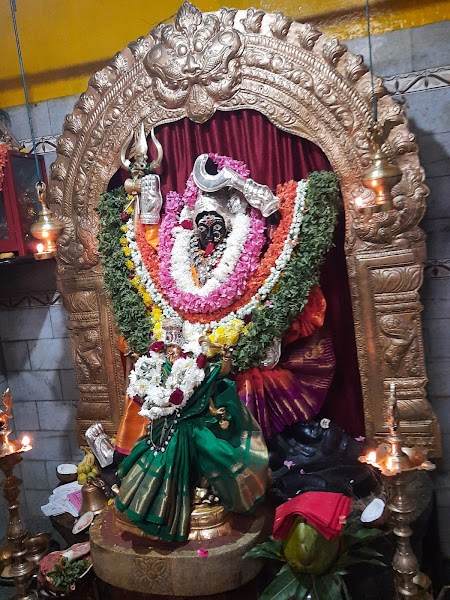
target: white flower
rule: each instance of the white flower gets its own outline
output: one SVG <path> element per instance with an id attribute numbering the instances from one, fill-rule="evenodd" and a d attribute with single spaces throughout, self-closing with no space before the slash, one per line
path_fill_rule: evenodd
<path id="1" fill-rule="evenodd" d="M 168 416 L 183 408 L 196 389 L 205 378 L 205 371 L 197 367 L 195 357 L 180 358 L 173 364 L 171 373 L 164 383 L 162 375 L 165 360 L 162 355 L 151 351 L 148 356 L 141 356 L 136 362 L 135 367 L 130 374 L 127 392 L 131 397 L 138 396 L 144 401 L 139 414 L 152 419 Z M 177 387 L 183 392 L 183 401 L 178 405 L 173 405 L 170 401 L 170 395 Z"/>

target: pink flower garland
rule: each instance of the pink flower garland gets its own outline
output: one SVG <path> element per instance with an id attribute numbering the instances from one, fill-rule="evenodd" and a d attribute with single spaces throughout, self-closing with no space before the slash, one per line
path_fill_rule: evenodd
<path id="1" fill-rule="evenodd" d="M 158 250 L 160 261 L 160 281 L 161 285 L 174 308 L 196 312 L 212 312 L 220 308 L 225 308 L 245 292 L 247 280 L 256 269 L 258 265 L 261 252 L 265 239 L 264 233 L 265 226 L 257 210 L 252 208 L 250 230 L 241 255 L 233 273 L 220 287 L 203 297 L 179 290 L 170 272 L 170 260 L 174 241 L 172 236 L 161 230 L 160 243 Z M 171 233 L 173 226 L 178 225 L 178 219 L 173 220 L 166 218 L 164 224 Z"/>
<path id="2" fill-rule="evenodd" d="M 179 225 L 180 213 L 183 206 L 194 207 L 199 191 L 191 175 L 187 182 L 185 191 L 181 199 L 175 192 L 168 193 L 166 201 L 166 213 L 162 221 L 159 236 L 158 254 L 160 261 L 160 283 L 165 293 L 170 300 L 174 308 L 197 313 L 208 313 L 213 312 L 219 308 L 225 308 L 245 292 L 247 282 L 249 278 L 258 267 L 260 256 L 265 240 L 265 221 L 257 209 L 252 209 L 250 217 L 250 229 L 241 255 L 232 274 L 228 280 L 204 297 L 181 291 L 178 287 L 171 274 L 171 260 L 174 243 L 173 228 Z M 244 177 L 248 176 L 249 172 L 243 163 L 219 155 L 209 154 L 210 158 L 221 168 L 227 166 L 235 170 Z"/>

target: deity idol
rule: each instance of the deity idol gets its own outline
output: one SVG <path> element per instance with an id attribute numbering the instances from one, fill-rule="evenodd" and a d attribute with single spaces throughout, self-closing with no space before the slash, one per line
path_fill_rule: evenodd
<path id="1" fill-rule="evenodd" d="M 103 256 L 105 282 L 110 291 L 120 333 L 125 341 L 124 351 L 135 361 L 129 375 L 127 407 L 117 437 L 117 448 L 126 453 L 136 444 L 120 466 L 121 488 L 115 505 L 145 532 L 165 540 L 183 540 L 187 537 L 193 491 L 203 478 L 228 510 L 247 513 L 263 498 L 267 482 L 267 450 L 264 442 L 294 423 L 312 418 L 320 410 L 334 372 L 334 358 L 330 340 L 321 332 L 326 304 L 317 284 L 320 265 L 331 240 L 337 209 L 338 187 L 333 173 L 314 173 L 307 180 L 279 185 L 276 194 L 251 179 L 244 163 L 214 154 L 199 156 L 182 196 L 171 191 L 162 203 L 154 193 L 160 186 L 153 180 L 148 208 L 136 193 L 127 196 L 122 189 L 105 194 L 99 209 L 102 223 L 99 246 Z M 210 176 L 204 167 L 211 160 L 219 173 Z M 139 189 L 134 182 L 128 189 Z"/>

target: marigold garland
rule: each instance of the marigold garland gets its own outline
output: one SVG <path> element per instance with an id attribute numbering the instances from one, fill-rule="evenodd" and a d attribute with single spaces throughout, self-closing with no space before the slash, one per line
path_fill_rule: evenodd
<path id="1" fill-rule="evenodd" d="M 264 303 L 257 306 L 251 313 L 251 322 L 244 327 L 239 326 L 241 333 L 233 351 L 233 366 L 236 371 L 244 371 L 259 364 L 275 337 L 281 337 L 290 324 L 306 305 L 311 288 L 319 279 L 319 269 L 325 253 L 330 246 L 338 207 L 339 191 L 336 175 L 328 172 L 315 172 L 308 177 L 305 214 L 302 222 L 300 242 L 280 278 L 276 287 Z M 123 220 L 124 210 L 129 200 L 121 189 L 104 194 L 98 208 L 102 225 L 99 237 L 105 283 L 111 295 L 117 323 L 120 331 L 127 341 L 129 349 L 140 354 L 146 353 L 152 340 L 151 335 L 154 326 L 160 329 L 161 313 L 152 318 L 153 307 L 149 313 L 149 298 L 144 298 L 145 290 L 135 278 L 133 261 L 127 260 L 125 251 L 130 248 L 121 244 Z M 249 285 L 251 286 L 239 300 L 239 305 L 243 305 L 259 288 L 279 253 L 279 241 L 274 247 L 275 240 L 284 240 L 290 227 L 289 218 L 282 218 L 272 241 Z M 292 198 L 292 188 L 296 183 L 290 182 L 278 187 L 277 194 L 285 195 L 286 201 L 281 205 L 289 204 L 288 197 Z M 152 269 L 157 254 L 149 247 L 144 259 L 152 273 L 158 272 Z M 142 242 L 143 228 L 136 228 L 136 241 Z M 216 318 L 215 313 L 207 315 L 206 322 Z M 197 315 L 195 321 L 204 322 L 203 316 Z M 234 309 L 231 305 L 224 313 L 228 314 Z M 179 310 L 180 317 L 186 316 Z M 149 245 L 142 244 L 142 249 Z M 159 281 L 154 282 L 159 288 Z"/>

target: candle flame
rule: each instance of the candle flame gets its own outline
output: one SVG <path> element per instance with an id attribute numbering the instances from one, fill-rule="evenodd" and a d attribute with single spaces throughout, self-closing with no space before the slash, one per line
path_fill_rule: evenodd
<path id="1" fill-rule="evenodd" d="M 23 447 L 30 446 L 31 442 L 30 436 L 24 435 L 21 441 Z"/>
<path id="2" fill-rule="evenodd" d="M 38 243 L 36 247 L 38 253 L 42 253 L 44 249 L 44 244 L 40 243 Z"/>

